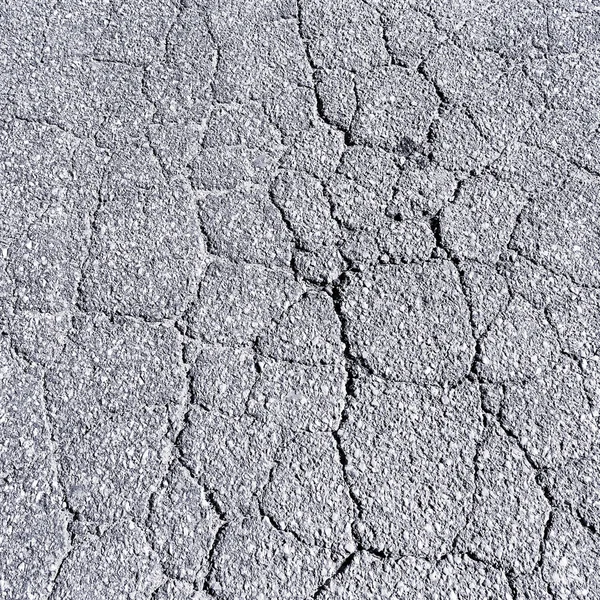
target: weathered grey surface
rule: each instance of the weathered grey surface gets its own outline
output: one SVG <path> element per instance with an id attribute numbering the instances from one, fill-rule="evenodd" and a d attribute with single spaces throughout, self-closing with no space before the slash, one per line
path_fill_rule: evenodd
<path id="1" fill-rule="evenodd" d="M 600 6 L 596 0 L 0 0 L 0 600 L 572 600 L 600 600 Z"/>

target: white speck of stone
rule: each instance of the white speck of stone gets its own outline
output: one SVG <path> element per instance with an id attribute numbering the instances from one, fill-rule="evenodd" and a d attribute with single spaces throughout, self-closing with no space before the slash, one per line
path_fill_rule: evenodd
<path id="1" fill-rule="evenodd" d="M 564 568 L 568 566 L 568 560 L 567 558 L 563 556 L 559 562 L 560 567 Z"/>

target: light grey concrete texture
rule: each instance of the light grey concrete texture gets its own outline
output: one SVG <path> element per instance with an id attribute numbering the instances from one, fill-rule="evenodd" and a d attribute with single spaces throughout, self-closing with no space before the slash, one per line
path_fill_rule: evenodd
<path id="1" fill-rule="evenodd" d="M 0 600 L 600 600 L 600 3 L 590 0 L 0 0 Z"/>

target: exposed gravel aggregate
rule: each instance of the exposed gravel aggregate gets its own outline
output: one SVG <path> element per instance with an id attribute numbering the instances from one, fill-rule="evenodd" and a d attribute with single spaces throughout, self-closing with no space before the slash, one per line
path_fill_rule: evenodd
<path id="1" fill-rule="evenodd" d="M 453 0 L 0 0 L 0 600 L 600 600 L 600 6 L 596 0 Z"/>

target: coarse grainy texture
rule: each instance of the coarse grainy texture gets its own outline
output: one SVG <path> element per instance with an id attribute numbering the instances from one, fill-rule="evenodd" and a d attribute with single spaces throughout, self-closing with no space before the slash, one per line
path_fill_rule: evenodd
<path id="1" fill-rule="evenodd" d="M 600 600 L 600 4 L 594 0 L 0 0 L 0 600 Z"/>

